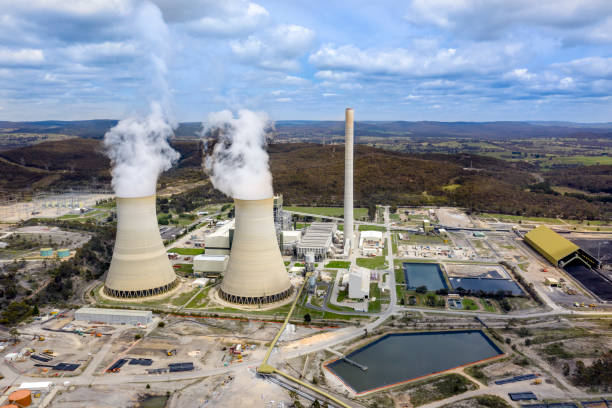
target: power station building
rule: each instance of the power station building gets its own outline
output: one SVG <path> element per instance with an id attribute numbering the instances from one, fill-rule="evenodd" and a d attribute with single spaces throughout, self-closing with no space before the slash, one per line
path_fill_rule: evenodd
<path id="1" fill-rule="evenodd" d="M 156 199 L 154 195 L 144 197 L 128 198 L 116 197 L 117 211 L 117 226 L 116 239 L 112 259 L 103 290 L 106 295 L 118 298 L 138 298 L 163 294 L 174 288 L 179 281 L 171 265 L 161 238 L 156 215 Z"/>
<path id="2" fill-rule="evenodd" d="M 220 297 L 229 302 L 240 304 L 253 305 L 264 304 L 283 300 L 292 294 L 292 288 L 280 251 L 277 239 L 273 214 L 273 197 L 267 199 L 257 200 L 247 200 L 235 199 L 235 228 L 228 265 L 219 290 Z"/>
<path id="3" fill-rule="evenodd" d="M 215 255 L 204 254 L 200 255 L 196 255 L 193 259 L 193 270 L 194 276 L 198 277 L 221 276 L 225 271 L 227 267 L 229 259 L 229 255 Z"/>
<path id="4" fill-rule="evenodd" d="M 227 221 L 216 230 L 204 238 L 205 253 L 208 255 L 229 255 L 233 238 L 235 225 L 235 220 Z"/>
<path id="5" fill-rule="evenodd" d="M 337 230 L 337 226 L 335 223 L 313 222 L 307 229 L 301 240 L 297 245 L 297 256 L 301 258 L 310 252 L 314 255 L 316 260 L 320 260 L 326 257 L 332 248 L 333 236 Z"/>

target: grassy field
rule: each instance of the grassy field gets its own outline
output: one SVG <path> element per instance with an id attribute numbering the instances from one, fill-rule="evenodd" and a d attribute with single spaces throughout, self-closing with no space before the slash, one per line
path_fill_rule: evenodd
<path id="1" fill-rule="evenodd" d="M 479 308 L 475 301 L 472 299 L 467 298 L 463 298 L 462 301 L 464 311 L 465 310 L 478 310 Z"/>
<path id="2" fill-rule="evenodd" d="M 169 252 L 176 253 L 182 255 L 196 255 L 203 254 L 205 250 L 202 248 L 172 248 L 167 251 Z"/>
<path id="3" fill-rule="evenodd" d="M 375 300 L 369 302 L 368 308 L 368 312 L 372 313 L 376 313 L 380 312 L 381 308 L 381 292 L 377 282 L 370 283 L 369 298 L 375 298 Z"/>
<path id="4" fill-rule="evenodd" d="M 430 244 L 434 245 L 439 244 L 443 244 L 444 242 L 440 237 L 432 235 L 408 234 L 408 240 L 398 240 L 398 244 L 413 245 L 425 245 Z"/>
<path id="5" fill-rule="evenodd" d="M 344 207 L 308 207 L 290 206 L 286 206 L 282 209 L 289 211 L 300 212 L 309 214 L 326 216 L 333 217 L 342 217 L 344 214 Z M 367 208 L 354 208 L 354 219 L 360 220 L 367 217 Z"/>
<path id="6" fill-rule="evenodd" d="M 208 286 L 210 287 L 207 287 L 194 298 L 186 307 L 187 308 L 200 308 L 206 306 L 208 303 L 208 293 L 212 286 Z"/>
<path id="7" fill-rule="evenodd" d="M 339 268 L 346 269 L 350 268 L 351 262 L 343 261 L 330 261 L 323 267 L 328 268 Z"/>
<path id="8" fill-rule="evenodd" d="M 486 312 L 491 312 L 493 313 L 497 311 L 495 307 L 492 302 L 491 302 L 486 299 L 482 298 L 481 297 L 480 302 L 484 310 L 488 311 Z"/>
<path id="9" fill-rule="evenodd" d="M 180 267 L 178 268 L 174 268 L 175 272 L 182 276 L 189 276 L 193 274 L 193 265 L 191 264 L 176 264 Z"/>
<path id="10" fill-rule="evenodd" d="M 382 226 L 368 225 L 359 225 L 359 231 L 379 231 L 386 232 L 386 227 Z"/>
<path id="11" fill-rule="evenodd" d="M 387 268 L 386 259 L 384 256 L 375 256 L 377 257 L 365 258 L 357 258 L 356 262 L 358 266 L 359 266 L 371 269 L 383 269 Z"/>

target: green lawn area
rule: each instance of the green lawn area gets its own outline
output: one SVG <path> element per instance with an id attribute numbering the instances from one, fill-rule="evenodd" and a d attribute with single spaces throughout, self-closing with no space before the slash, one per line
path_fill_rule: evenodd
<path id="1" fill-rule="evenodd" d="M 200 290 L 200 288 L 196 288 L 192 290 L 181 294 L 177 296 L 170 299 L 170 301 L 173 305 L 177 306 L 181 306 L 184 304 L 193 296 Z"/>
<path id="2" fill-rule="evenodd" d="M 478 310 L 478 306 L 474 300 L 472 299 L 464 298 L 462 299 L 463 309 L 466 310 Z"/>
<path id="3" fill-rule="evenodd" d="M 372 269 L 384 269 L 387 267 L 386 260 L 385 256 L 375 256 L 377 257 L 363 258 L 357 258 L 356 262 L 358 266 L 367 268 Z"/>
<path id="4" fill-rule="evenodd" d="M 300 229 L 306 228 L 311 225 L 309 224 L 311 223 L 302 223 L 296 222 L 295 224 L 295 228 L 299 230 Z"/>
<path id="5" fill-rule="evenodd" d="M 348 289 L 344 289 L 343 291 L 338 291 L 337 300 L 337 302 L 341 302 L 347 298 L 348 296 Z"/>
<path id="6" fill-rule="evenodd" d="M 396 284 L 405 284 L 405 276 L 403 268 L 399 267 L 401 268 L 397 268 L 393 271 L 395 272 L 395 276 Z"/>
<path id="7" fill-rule="evenodd" d="M 210 286 L 203 289 L 186 307 L 187 308 L 200 308 L 206 306 L 208 302 L 208 295 L 209 291 L 212 286 Z"/>
<path id="8" fill-rule="evenodd" d="M 370 225 L 359 225 L 359 231 L 379 231 L 386 232 L 386 227 L 382 226 Z"/>
<path id="9" fill-rule="evenodd" d="M 306 213 L 315 215 L 319 215 L 333 217 L 342 217 L 344 214 L 344 207 L 304 207 L 290 206 L 286 206 L 282 208 L 288 211 L 292 211 Z M 360 220 L 367 217 L 368 212 L 367 208 L 354 208 L 354 219 Z"/>
<path id="10" fill-rule="evenodd" d="M 182 255 L 196 255 L 203 254 L 205 250 L 202 248 L 172 248 L 167 251 L 169 252 L 176 253 Z"/>
<path id="11" fill-rule="evenodd" d="M 368 312 L 372 313 L 376 313 L 380 312 L 381 308 L 381 292 L 377 282 L 372 282 L 374 283 L 370 283 L 370 290 L 369 295 L 370 299 L 377 298 L 373 301 L 370 301 L 368 307 Z"/>
<path id="12" fill-rule="evenodd" d="M 350 265 L 351 263 L 347 261 L 329 261 L 325 266 L 325 268 L 339 268 L 346 269 L 350 268 Z"/>
<path id="13" fill-rule="evenodd" d="M 433 244 L 443 244 L 444 242 L 440 237 L 433 235 L 428 235 L 414 234 L 410 233 L 408 236 L 408 240 L 399 241 L 400 244 L 416 245 Z"/>
<path id="14" fill-rule="evenodd" d="M 524 221 L 537 222 L 551 224 L 555 224 L 559 225 L 564 223 L 559 219 L 555 218 L 537 217 L 531 217 L 512 215 L 499 214 L 487 213 L 482 213 L 480 216 L 488 218 L 496 218 L 500 220 L 513 222 L 517 223 L 520 221 Z"/>
<path id="15" fill-rule="evenodd" d="M 484 298 L 481 298 L 480 301 L 481 304 L 484 309 L 488 312 L 492 312 L 492 313 L 496 312 L 496 309 L 492 302 L 491 302 Z"/>

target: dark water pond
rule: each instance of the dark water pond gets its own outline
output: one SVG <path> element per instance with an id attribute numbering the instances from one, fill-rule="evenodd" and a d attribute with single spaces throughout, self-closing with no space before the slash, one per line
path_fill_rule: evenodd
<path id="1" fill-rule="evenodd" d="M 412 333 L 389 334 L 351 353 L 346 357 L 368 368 L 364 371 L 345 360 L 336 360 L 325 366 L 356 392 L 360 393 L 414 379 L 503 354 L 501 350 L 480 330 L 463 330 L 461 331 Z"/>
<path id="2" fill-rule="evenodd" d="M 406 286 L 406 290 L 413 290 L 421 286 L 426 286 L 428 291 L 435 291 L 441 289 L 447 289 L 447 285 L 442 271 L 438 264 L 432 263 L 413 263 L 405 262 L 403 264 Z"/>
<path id="3" fill-rule="evenodd" d="M 454 290 L 458 289 L 459 287 L 474 292 L 482 291 L 489 294 L 494 294 L 500 291 L 506 292 L 510 292 L 515 296 L 523 295 L 524 293 L 518 284 L 512 280 L 508 279 L 471 278 L 455 278 L 451 277 L 449 280 Z"/>

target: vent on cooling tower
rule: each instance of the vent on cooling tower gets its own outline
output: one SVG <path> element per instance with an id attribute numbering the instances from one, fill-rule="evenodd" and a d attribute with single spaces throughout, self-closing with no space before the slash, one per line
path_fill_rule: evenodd
<path id="1" fill-rule="evenodd" d="M 228 266 L 223 278 L 219 293 L 222 298 L 230 302 L 241 304 L 258 304 L 274 302 L 286 298 L 291 294 L 292 288 L 278 245 L 273 218 L 273 198 L 259 200 L 245 200 L 235 199 L 235 229 Z"/>
<path id="2" fill-rule="evenodd" d="M 119 298 L 134 298 L 158 295 L 168 291 L 177 285 L 178 280 L 168 258 L 161 238 L 157 221 L 155 195 L 150 196 L 133 198 L 116 198 L 117 214 L 117 229 L 115 245 L 111 263 L 104 287 L 104 294 Z"/>

